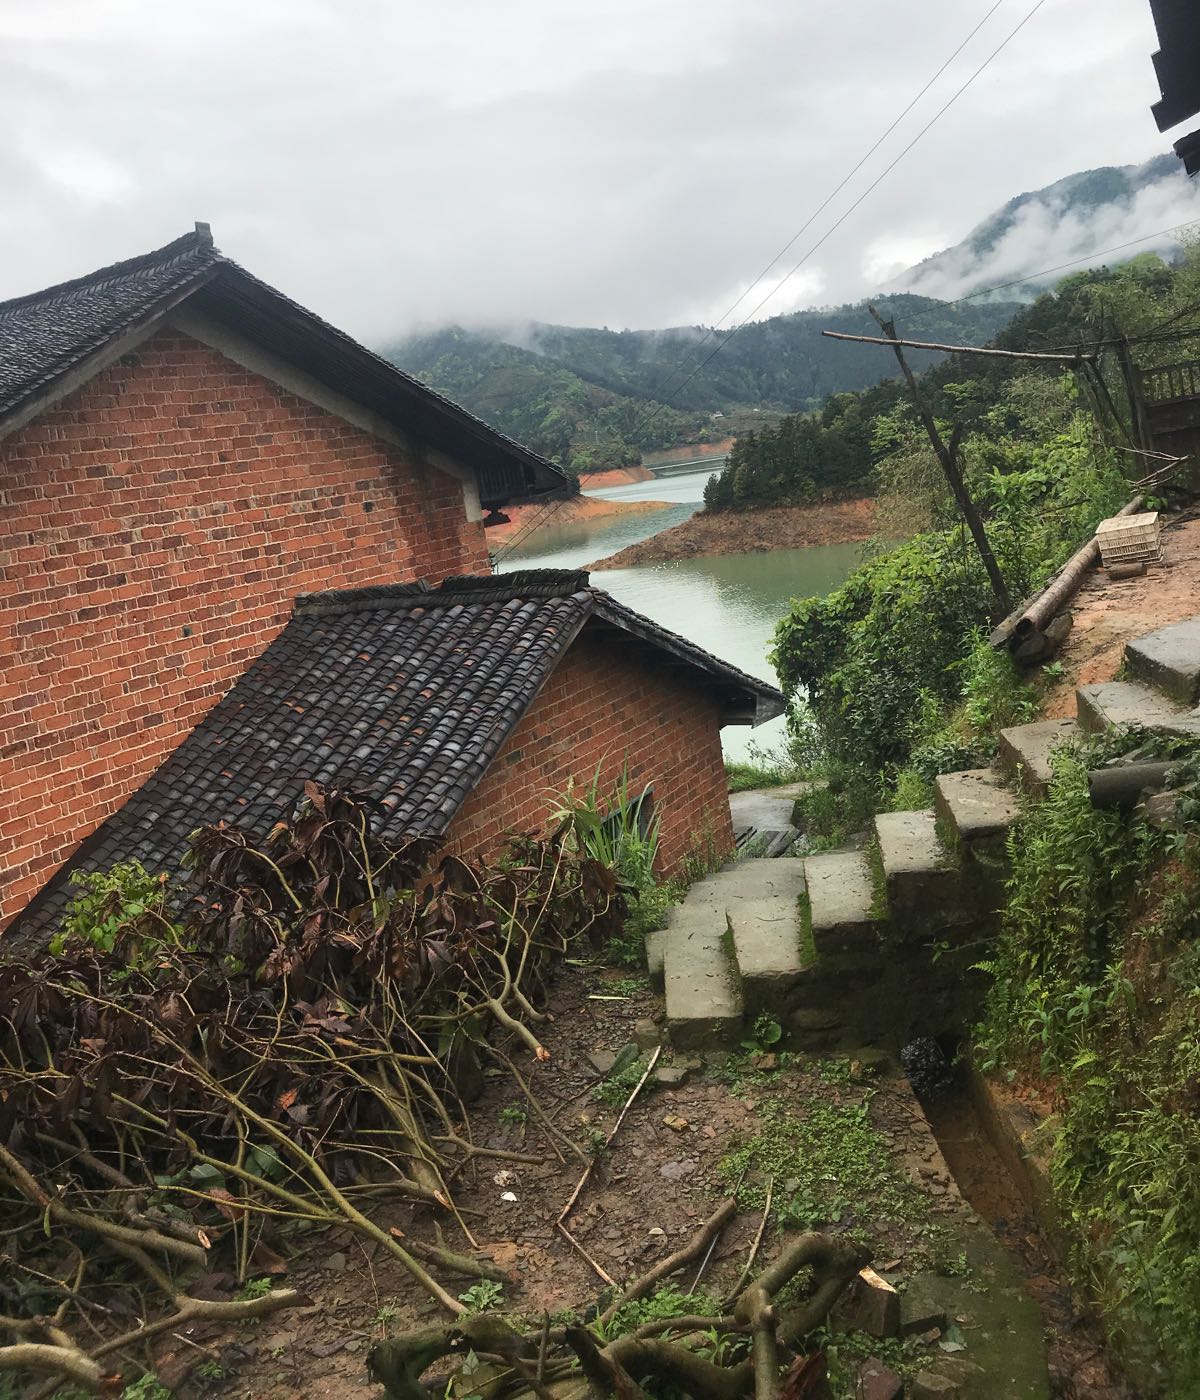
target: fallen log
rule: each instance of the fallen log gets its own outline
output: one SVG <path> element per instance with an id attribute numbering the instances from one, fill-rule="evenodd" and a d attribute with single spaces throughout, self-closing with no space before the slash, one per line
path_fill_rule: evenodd
<path id="1" fill-rule="evenodd" d="M 1002 621 L 991 633 L 989 641 L 994 649 L 1006 646 L 1015 647 L 1043 632 L 1054 618 L 1064 610 L 1067 604 L 1081 586 L 1087 574 L 1100 558 L 1099 544 L 1094 534 L 1062 567 L 1041 590 Z M 1119 517 L 1135 514 L 1142 506 L 1144 498 L 1140 493 L 1118 512 Z"/>

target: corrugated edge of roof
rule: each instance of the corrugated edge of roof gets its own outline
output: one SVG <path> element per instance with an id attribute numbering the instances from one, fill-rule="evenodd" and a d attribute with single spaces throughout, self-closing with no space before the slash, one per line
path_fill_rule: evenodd
<path id="1" fill-rule="evenodd" d="M 0 316 L 38 304 L 53 308 L 56 302 L 68 299 L 71 293 L 86 289 L 101 289 L 125 276 L 151 268 L 169 271 L 173 262 L 180 263 L 180 277 L 155 296 L 104 326 L 96 335 L 82 338 L 40 373 L 26 380 L 0 402 L 0 422 L 52 387 L 59 379 L 92 357 L 114 339 L 151 320 L 212 279 L 221 263 L 221 256 L 212 246 L 211 238 L 191 232 L 157 250 L 105 267 L 93 273 L 0 303 Z M 205 258 L 189 261 L 186 254 L 206 253 Z"/>

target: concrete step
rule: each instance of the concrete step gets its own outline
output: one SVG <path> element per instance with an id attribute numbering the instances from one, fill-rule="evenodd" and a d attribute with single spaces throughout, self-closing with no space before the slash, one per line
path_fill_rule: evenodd
<path id="1" fill-rule="evenodd" d="M 883 914 L 877 908 L 874 876 L 868 856 L 861 852 L 833 852 L 807 857 L 804 862 L 811 921 L 812 942 L 819 959 L 873 952 L 878 948 L 877 925 Z"/>
<path id="2" fill-rule="evenodd" d="M 1005 788 L 1000 774 L 991 769 L 976 769 L 963 772 L 940 775 L 935 779 L 935 811 L 939 820 L 943 822 L 969 847 L 999 846 L 1021 812 L 1016 796 Z"/>
<path id="3" fill-rule="evenodd" d="M 1078 721 L 1081 727 L 1091 732 L 1099 732 L 1107 728 L 1139 727 L 1188 736 L 1200 735 L 1200 717 L 1196 712 L 1181 705 L 1157 689 L 1142 682 L 1113 682 L 1080 685 L 1077 690 Z"/>
<path id="4" fill-rule="evenodd" d="M 936 830 L 936 813 L 930 810 L 883 813 L 876 816 L 874 823 L 883 871 L 889 911 L 896 917 L 930 911 L 954 899 L 959 881 L 958 863 L 942 842 Z"/>
<path id="5" fill-rule="evenodd" d="M 1000 730 L 998 760 L 1006 775 L 1016 781 L 1027 792 L 1034 796 L 1044 796 L 1052 776 L 1051 753 L 1055 748 L 1081 735 L 1075 720 L 1044 720 Z"/>
<path id="6" fill-rule="evenodd" d="M 716 880 L 712 877 L 694 885 L 683 902 L 672 910 L 658 945 L 662 950 L 663 978 L 667 1017 L 672 1043 L 679 1049 L 702 1049 L 733 1044 L 742 1030 L 744 1005 L 741 983 L 734 955 L 734 942 L 723 899 L 716 900 L 712 888 Z M 768 869 L 767 862 L 753 862 L 756 867 Z"/>
<path id="7" fill-rule="evenodd" d="M 701 884 L 710 887 L 713 909 L 731 926 L 746 1015 L 782 1009 L 787 993 L 804 972 L 800 900 L 805 891 L 804 860 L 793 857 L 780 857 L 766 861 L 740 861 Z"/>
<path id="8" fill-rule="evenodd" d="M 1128 670 L 1134 677 L 1156 687 L 1172 699 L 1187 707 L 1195 706 L 1200 699 L 1200 617 L 1192 617 L 1129 642 L 1125 649 L 1125 659 Z"/>

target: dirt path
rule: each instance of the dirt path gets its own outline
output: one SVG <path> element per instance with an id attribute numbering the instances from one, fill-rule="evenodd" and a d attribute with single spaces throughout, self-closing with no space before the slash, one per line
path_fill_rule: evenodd
<path id="1" fill-rule="evenodd" d="M 1017 1264 L 967 1206 L 907 1079 L 882 1059 L 763 1054 L 752 1049 L 732 1056 L 707 1055 L 703 1064 L 664 1052 L 660 1065 L 680 1082 L 648 1085 L 597 1168 L 570 1221 L 580 1245 L 614 1278 L 628 1280 L 682 1245 L 740 1178 L 742 1209 L 719 1243 L 698 1289 L 718 1297 L 737 1280 L 759 1223 L 767 1179 L 772 1180 L 775 1212 L 759 1257 L 767 1262 L 789 1234 L 810 1224 L 867 1238 L 877 1267 L 900 1290 L 907 1316 L 924 1320 L 909 1338 L 880 1341 L 854 1332 L 832 1348 L 838 1400 L 858 1394 L 860 1367 L 880 1355 L 903 1376 L 926 1370 L 957 1378 L 964 1400 L 1006 1400 L 1047 1393 L 1041 1325 Z M 313 1303 L 230 1336 L 197 1329 L 159 1356 L 159 1373 L 182 1397 L 233 1396 L 272 1400 L 378 1400 L 382 1392 L 366 1376 L 365 1359 L 375 1340 L 437 1319 L 437 1310 L 386 1257 L 334 1231 L 276 1239 L 289 1264 L 285 1283 L 302 1288 Z M 536 1163 L 491 1161 L 454 1183 L 462 1216 L 484 1250 L 517 1279 L 504 1300 L 532 1318 L 595 1304 L 605 1287 L 590 1266 L 555 1230 L 555 1219 L 579 1178 L 583 1164 L 567 1151 L 559 1161 L 508 1075 L 489 1075 L 472 1113 L 475 1141 L 494 1150 L 532 1155 Z M 629 1084 L 598 1097 L 594 1054 L 621 1050 L 640 1021 L 661 1016 L 661 1004 L 640 980 L 610 969 L 565 967 L 552 988 L 551 1062 L 523 1067 L 556 1127 L 585 1148 L 608 1131 Z M 436 1225 L 426 1215 L 398 1202 L 382 1221 L 414 1237 L 434 1242 Z M 448 1246 L 465 1247 L 460 1229 L 448 1217 L 440 1223 Z M 695 1269 L 674 1281 L 681 1292 L 694 1291 Z"/>
<path id="2" fill-rule="evenodd" d="M 701 556 L 723 555 L 863 541 L 872 537 L 875 501 L 862 499 L 814 506 L 784 506 L 749 512 L 723 512 L 713 515 L 702 512 L 688 520 L 591 565 L 597 570 Z"/>
<path id="3" fill-rule="evenodd" d="M 1152 565 L 1143 577 L 1113 582 L 1102 569 L 1093 570 L 1072 605 L 1074 620 L 1072 630 L 1058 655 L 1065 677 L 1046 694 L 1045 715 L 1049 718 L 1067 718 L 1076 716 L 1075 689 L 1078 685 L 1112 680 L 1120 669 L 1126 640 L 1200 613 L 1200 519 L 1184 516 L 1167 523 L 1162 535 L 1164 559 L 1161 565 Z"/>

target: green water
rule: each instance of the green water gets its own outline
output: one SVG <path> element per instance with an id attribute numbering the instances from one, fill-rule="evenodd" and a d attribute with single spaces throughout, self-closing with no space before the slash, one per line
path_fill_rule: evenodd
<path id="1" fill-rule="evenodd" d="M 622 602 L 744 670 L 774 683 L 776 678 L 767 658 L 777 621 L 786 613 L 791 599 L 827 592 L 839 585 L 860 560 L 861 545 L 853 544 L 698 558 L 594 572 L 592 581 Z M 693 475 L 603 491 L 607 498 L 641 500 L 666 499 L 672 503 L 659 511 L 561 527 L 550 523 L 497 565 L 500 572 L 522 567 L 581 568 L 689 517 L 700 506 L 707 471 Z M 724 749 L 730 758 L 746 757 L 750 745 L 766 749 L 779 744 L 783 735 L 782 719 L 756 728 L 729 726 L 723 732 Z"/>

